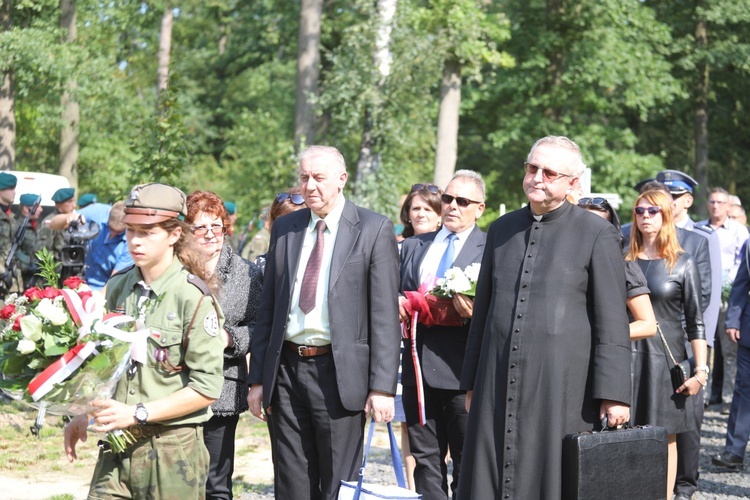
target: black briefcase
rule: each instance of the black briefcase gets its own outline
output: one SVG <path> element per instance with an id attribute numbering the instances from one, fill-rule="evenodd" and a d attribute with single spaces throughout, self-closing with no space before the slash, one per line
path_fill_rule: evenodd
<path id="1" fill-rule="evenodd" d="M 567 500 L 597 500 L 606 498 L 648 500 L 666 498 L 667 480 L 667 428 L 652 426 L 640 426 L 617 430 L 591 431 L 566 435 L 563 444 L 563 498 Z"/>

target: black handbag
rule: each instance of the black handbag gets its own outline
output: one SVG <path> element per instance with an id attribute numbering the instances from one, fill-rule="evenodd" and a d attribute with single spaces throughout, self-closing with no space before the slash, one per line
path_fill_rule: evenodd
<path id="1" fill-rule="evenodd" d="M 687 359 L 679 363 L 675 359 L 669 347 L 661 329 L 657 321 L 657 328 L 665 349 L 665 353 L 669 355 L 668 363 L 671 358 L 672 365 L 670 368 L 670 375 L 673 388 L 675 392 L 682 386 L 689 377 L 689 373 L 691 369 L 689 362 Z"/>
<path id="2" fill-rule="evenodd" d="M 649 426 L 638 427 L 615 430 L 591 431 L 566 435 L 563 442 L 563 500 L 633 499 L 648 500 L 665 498 L 667 487 L 667 429 L 663 427 Z"/>

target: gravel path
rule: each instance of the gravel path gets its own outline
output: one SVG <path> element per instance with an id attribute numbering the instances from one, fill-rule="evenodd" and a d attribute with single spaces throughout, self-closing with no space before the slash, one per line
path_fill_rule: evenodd
<path id="1" fill-rule="evenodd" d="M 700 466 L 699 491 L 693 496 L 694 500 L 703 500 L 714 499 L 723 500 L 746 499 L 750 498 L 750 465 L 744 472 L 725 472 L 711 464 L 710 457 L 722 451 L 724 446 L 727 416 L 712 409 L 705 412 L 701 439 L 702 447 Z M 380 426 L 376 434 L 375 443 L 377 447 L 373 446 L 365 475 L 366 481 L 385 484 L 395 484 L 394 474 L 390 464 L 390 455 L 384 426 Z M 240 495 L 239 500 L 265 500 L 273 498 L 273 487 L 268 487 L 260 491 Z"/>

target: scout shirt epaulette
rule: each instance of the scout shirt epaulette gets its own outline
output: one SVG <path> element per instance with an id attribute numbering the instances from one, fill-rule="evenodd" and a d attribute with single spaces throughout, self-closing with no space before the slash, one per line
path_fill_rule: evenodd
<path id="1" fill-rule="evenodd" d="M 199 289 L 203 295 L 208 296 L 212 295 L 212 291 L 206 282 L 199 277 L 189 272 L 187 276 L 187 281 Z"/>

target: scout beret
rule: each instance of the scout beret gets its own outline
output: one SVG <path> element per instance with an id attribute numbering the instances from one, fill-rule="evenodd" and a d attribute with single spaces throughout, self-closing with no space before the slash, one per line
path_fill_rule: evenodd
<path id="1" fill-rule="evenodd" d="M 150 183 L 135 186 L 125 201 L 125 214 L 121 222 L 128 224 L 154 224 L 174 218 L 182 219 L 187 215 L 186 196 L 181 190 L 169 185 L 158 183 Z"/>
<path id="2" fill-rule="evenodd" d="M 4 172 L 0 172 L 0 189 L 4 189 L 15 188 L 17 184 L 17 179 L 14 175 Z"/>
<path id="3" fill-rule="evenodd" d="M 91 193 L 84 193 L 78 200 L 78 205 L 81 209 L 82 208 L 93 203 L 97 203 L 97 197 L 95 194 Z"/>
<path id="4" fill-rule="evenodd" d="M 693 193 L 695 188 L 698 186 L 698 182 L 686 173 L 675 170 L 664 170 L 657 173 L 656 179 L 666 185 L 673 195 L 679 195 L 687 193 Z"/>
<path id="5" fill-rule="evenodd" d="M 41 199 L 41 196 L 37 194 L 32 194 L 28 193 L 20 196 L 20 204 L 28 207 L 32 207 L 37 201 Z"/>
<path id="6" fill-rule="evenodd" d="M 69 200 L 74 197 L 75 193 L 75 189 L 71 187 L 63 188 L 59 189 L 53 194 L 52 199 L 55 203 L 61 203 Z"/>
<path id="7" fill-rule="evenodd" d="M 224 204 L 226 210 L 229 215 L 232 215 L 236 213 L 236 203 L 231 201 L 225 201 Z"/>

